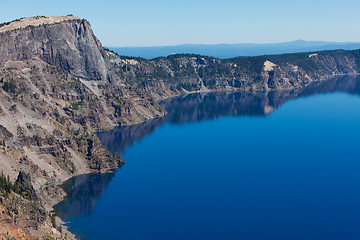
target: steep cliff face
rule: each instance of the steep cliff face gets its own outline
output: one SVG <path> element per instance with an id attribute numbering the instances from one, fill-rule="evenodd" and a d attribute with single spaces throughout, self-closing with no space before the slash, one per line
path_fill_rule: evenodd
<path id="1" fill-rule="evenodd" d="M 106 80 L 108 76 L 107 69 L 104 57 L 104 51 L 99 41 L 94 35 L 90 25 L 88 21 L 71 16 L 65 17 L 37 17 L 22 19 L 0 28 L 0 66 L 4 66 L 5 62 L 10 60 L 15 61 L 31 60 L 32 58 L 37 57 L 47 63 L 58 67 L 69 72 L 73 75 L 79 77 L 89 80 Z"/>
<path id="2" fill-rule="evenodd" d="M 93 172 L 106 172 L 121 165 L 123 161 L 120 157 L 115 156 L 102 146 L 94 131 L 98 129 L 109 128 L 116 125 L 118 121 L 114 115 L 114 111 L 106 97 L 102 98 L 103 94 L 110 91 L 110 84 L 102 46 L 94 36 L 88 22 L 74 17 L 39 17 L 20 20 L 0 28 L 0 170 L 10 177 L 11 182 L 16 182 L 18 193 L 12 193 L 2 199 L 3 192 L 0 187 L 0 209 L 5 209 L 0 219 L 0 226 L 8 226 L 4 228 L 0 227 L 0 236 L 7 238 L 12 236 L 17 239 L 41 239 L 47 235 L 58 238 L 66 234 L 65 229 L 61 232 L 53 227 L 46 211 L 51 210 L 52 205 L 60 201 L 65 194 L 58 185 L 73 176 Z M 36 211 L 41 219 L 33 218 Z M 115 91 L 115 86 L 111 91 Z"/>

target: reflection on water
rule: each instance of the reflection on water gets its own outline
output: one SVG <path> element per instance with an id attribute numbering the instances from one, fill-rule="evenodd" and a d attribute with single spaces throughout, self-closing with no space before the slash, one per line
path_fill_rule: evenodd
<path id="1" fill-rule="evenodd" d="M 99 197 L 102 195 L 110 182 L 115 175 L 115 172 L 111 173 L 101 174 L 93 174 L 81 175 L 70 179 L 64 183 L 63 187 L 67 194 L 68 194 L 64 201 L 60 203 L 54 207 L 56 212 L 61 218 L 76 217 L 91 214 Z"/>
<path id="2" fill-rule="evenodd" d="M 139 140 L 155 131 L 157 127 L 165 123 L 178 124 L 215 119 L 224 116 L 266 116 L 279 107 L 285 102 L 295 98 L 323 93 L 338 92 L 344 92 L 360 95 L 360 78 L 355 76 L 343 76 L 321 82 L 317 82 L 301 90 L 270 92 L 228 92 L 197 94 L 191 94 L 183 97 L 167 100 L 161 103 L 168 113 L 165 117 L 148 121 L 141 124 L 130 126 L 120 127 L 104 133 L 100 133 L 99 137 L 103 144 L 108 147 L 111 151 L 120 154 L 124 152 L 125 148 L 131 145 L 137 140 Z M 98 174 L 84 175 L 72 178 L 64 184 L 65 191 L 69 194 L 66 199 L 55 207 L 57 214 L 63 218 L 71 218 L 91 214 L 98 199 L 104 192 L 106 188 L 116 173 L 110 173 L 108 174 Z"/>
<path id="3" fill-rule="evenodd" d="M 344 92 L 360 95 L 360 77 L 356 76 L 342 76 L 323 81 L 314 83 L 303 89 L 299 89 L 290 91 L 264 92 L 225 92 L 207 93 L 191 94 L 181 97 L 167 100 L 160 103 L 168 113 L 165 117 L 148 121 L 144 123 L 130 126 L 119 127 L 107 132 L 98 134 L 101 142 L 113 152 L 121 154 L 125 151 L 126 147 L 130 146 L 137 140 L 139 140 L 155 131 L 157 127 L 165 123 L 180 124 L 215 119 L 224 116 L 265 116 L 269 114 L 279 107 L 285 102 L 295 98 L 325 93 L 338 92 Z"/>

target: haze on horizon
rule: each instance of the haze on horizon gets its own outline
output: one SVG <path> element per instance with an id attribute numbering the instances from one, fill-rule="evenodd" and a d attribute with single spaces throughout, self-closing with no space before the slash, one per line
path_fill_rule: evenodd
<path id="1" fill-rule="evenodd" d="M 295 1 L 275 0 L 271 1 L 263 0 L 246 1 L 242 0 L 226 0 L 222 1 L 210 0 L 205 1 L 197 0 L 186 0 L 174 2 L 163 0 L 148 1 L 144 0 L 132 1 L 116 0 L 102 1 L 73 1 L 65 0 L 56 2 L 41 0 L 26 1 L 22 0 L 14 2 L 0 0 L 0 22 L 5 22 L 22 17 L 29 17 L 39 15 L 63 15 L 72 14 L 90 21 L 96 35 L 105 46 L 169 46 L 183 44 L 255 43 L 274 43 L 292 41 L 299 39 L 311 41 L 356 42 L 360 42 L 360 34 L 358 30 L 360 2 L 353 0 L 338 1 L 334 0 L 311 0 Z"/>

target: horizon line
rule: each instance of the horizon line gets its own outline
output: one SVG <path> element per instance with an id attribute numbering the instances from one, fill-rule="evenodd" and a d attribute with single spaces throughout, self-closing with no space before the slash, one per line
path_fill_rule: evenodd
<path id="1" fill-rule="evenodd" d="M 120 45 L 114 46 L 106 45 L 104 44 L 105 47 L 116 48 L 137 48 L 168 47 L 173 47 L 190 45 L 207 46 L 231 45 L 268 45 L 279 44 L 294 43 L 299 42 L 318 43 L 339 44 L 360 44 L 360 40 L 359 42 L 353 41 L 331 41 L 319 40 L 321 41 L 315 40 L 309 40 L 297 39 L 297 40 L 278 42 L 273 42 L 253 43 L 246 42 L 242 43 L 223 43 L 225 42 L 219 43 L 185 43 L 170 45 L 148 45 L 143 46 L 139 45 L 134 45 L 118 46 Z"/>

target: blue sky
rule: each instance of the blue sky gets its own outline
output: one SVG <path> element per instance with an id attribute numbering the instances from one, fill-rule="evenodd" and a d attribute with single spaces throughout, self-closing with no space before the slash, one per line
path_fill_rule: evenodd
<path id="1" fill-rule="evenodd" d="M 360 0 L 304 0 L 300 1 L 282 0 L 206 0 L 187 0 L 175 1 L 165 0 L 101 1 L 68 0 L 54 1 L 45 0 L 17 1 L 8 1 L 0 0 L 0 22 L 9 21 L 21 17 L 27 17 L 37 15 L 66 15 L 70 13 L 89 20 L 97 37 L 107 46 L 159 46 L 192 43 L 212 44 L 217 43 L 259 43 L 282 42 L 300 39 L 308 40 L 333 41 L 343 42 L 347 41 L 360 42 Z"/>

